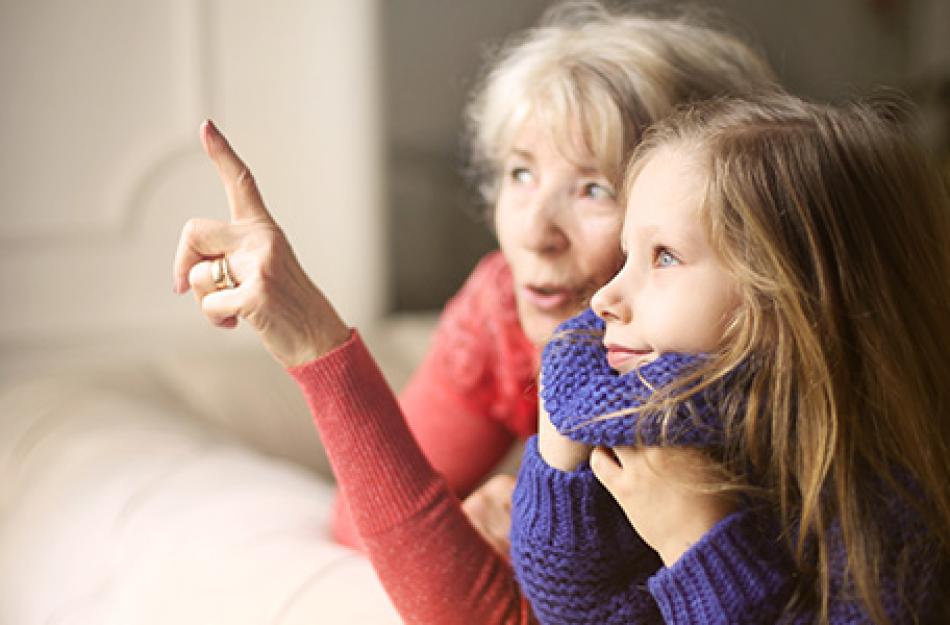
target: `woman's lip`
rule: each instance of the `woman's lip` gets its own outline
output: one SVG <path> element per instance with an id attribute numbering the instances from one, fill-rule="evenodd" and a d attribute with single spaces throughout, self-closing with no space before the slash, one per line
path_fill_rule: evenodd
<path id="1" fill-rule="evenodd" d="M 535 307 L 541 310 L 550 311 L 561 309 L 572 300 L 572 291 L 568 289 L 561 289 L 541 288 L 528 285 L 521 289 L 524 298 Z"/>

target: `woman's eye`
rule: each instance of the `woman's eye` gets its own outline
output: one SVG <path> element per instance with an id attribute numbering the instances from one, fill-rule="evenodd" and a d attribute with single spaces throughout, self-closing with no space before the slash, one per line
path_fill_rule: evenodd
<path id="1" fill-rule="evenodd" d="M 513 181 L 524 184 L 531 182 L 533 178 L 532 172 L 528 168 L 522 167 L 515 167 L 510 170 L 510 176 Z"/>
<path id="2" fill-rule="evenodd" d="M 583 191 L 583 195 L 592 199 L 597 200 L 614 199 L 615 195 L 613 191 L 608 187 L 599 183 L 592 183 L 584 184 Z"/>
<path id="3" fill-rule="evenodd" d="M 666 248 L 658 248 L 655 253 L 654 258 L 654 266 L 660 268 L 668 267 L 678 265 L 680 264 L 680 260 Z"/>

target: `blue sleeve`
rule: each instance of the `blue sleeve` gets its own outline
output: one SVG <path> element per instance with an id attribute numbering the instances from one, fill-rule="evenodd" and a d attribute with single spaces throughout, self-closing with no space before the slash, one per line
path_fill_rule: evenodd
<path id="1" fill-rule="evenodd" d="M 552 468 L 539 456 L 536 435 L 528 441 L 513 497 L 511 544 L 512 563 L 523 591 L 540 623 L 547 625 L 587 623 L 619 624 L 623 623 L 652 624 L 662 622 L 656 603 L 647 588 L 647 579 L 661 567 L 660 559 L 633 530 L 622 511 L 586 465 L 572 472 L 565 472 Z"/>
<path id="2" fill-rule="evenodd" d="M 682 625 L 691 624 L 740 625 L 778 622 L 779 617 L 791 595 L 794 569 L 794 564 L 787 555 L 788 548 L 776 539 L 764 538 L 772 534 L 771 527 L 762 527 L 762 521 L 748 511 L 734 513 L 722 520 L 669 567 L 661 568 L 648 582 L 649 589 L 656 601 L 665 623 Z"/>
<path id="3" fill-rule="evenodd" d="M 650 592 L 654 596 L 665 623 L 672 625 L 718 624 L 735 625 L 781 622 L 791 625 L 809 625 L 816 622 L 817 609 L 814 605 L 802 606 L 792 613 L 787 610 L 799 574 L 789 549 L 773 522 L 749 511 L 742 511 L 725 518 L 669 567 L 660 569 L 648 582 Z M 944 599 L 940 579 L 947 574 L 946 563 L 934 556 L 937 541 L 913 513 L 894 511 L 892 502 L 890 510 L 881 508 L 895 522 L 881 566 L 879 585 L 881 604 L 891 623 L 898 625 L 929 622 L 948 622 L 938 616 Z M 848 588 L 846 557 L 839 526 L 835 524 L 828 531 L 831 573 L 828 625 L 869 625 L 873 623 L 867 611 Z M 910 546 L 903 554 L 901 546 Z"/>

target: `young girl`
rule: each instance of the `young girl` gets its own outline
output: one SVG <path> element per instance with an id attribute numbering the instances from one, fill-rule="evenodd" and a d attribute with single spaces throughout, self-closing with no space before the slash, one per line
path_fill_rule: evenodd
<path id="1" fill-rule="evenodd" d="M 722 101 L 692 107 L 652 130 L 636 152 L 626 175 L 627 213 L 621 240 L 626 259 L 621 272 L 592 298 L 592 310 L 566 323 L 545 351 L 542 395 L 550 415 L 528 447 L 513 501 L 512 559 L 524 592 L 543 623 L 946 623 L 946 584 L 950 543 L 950 390 L 950 206 L 945 185 L 900 127 L 900 107 L 883 101 L 838 108 L 809 104 L 787 95 Z M 598 445 L 586 464 L 586 445 Z"/>

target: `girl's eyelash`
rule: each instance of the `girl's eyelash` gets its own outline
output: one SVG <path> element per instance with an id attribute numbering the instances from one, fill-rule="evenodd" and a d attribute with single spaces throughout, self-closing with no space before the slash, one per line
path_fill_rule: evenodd
<path id="1" fill-rule="evenodd" d="M 681 263 L 680 259 L 667 247 L 663 246 L 658 246 L 654 248 L 653 259 L 653 267 L 667 267 L 677 265 Z"/>

